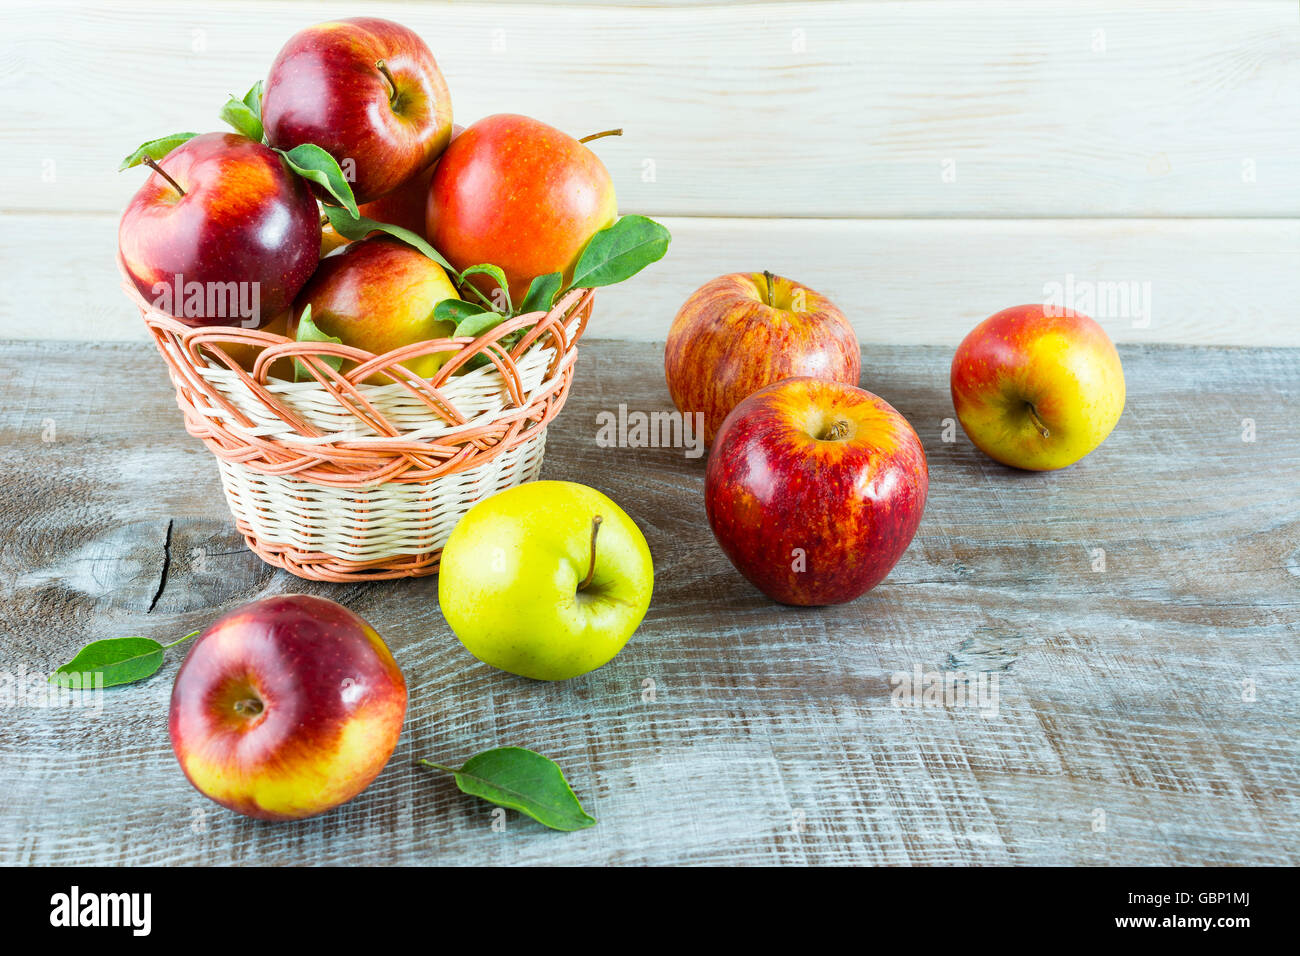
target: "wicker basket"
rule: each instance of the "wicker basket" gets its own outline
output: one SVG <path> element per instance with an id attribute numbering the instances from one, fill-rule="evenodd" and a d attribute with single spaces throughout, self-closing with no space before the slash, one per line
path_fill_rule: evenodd
<path id="1" fill-rule="evenodd" d="M 202 440 L 217 458 L 227 502 L 250 549 L 267 562 L 304 578 L 339 582 L 419 576 L 436 573 L 442 547 L 458 520 L 474 503 L 498 491 L 539 477 L 547 425 L 563 406 L 572 380 L 578 341 L 591 314 L 593 290 L 572 290 L 548 312 L 514 317 L 477 339 L 454 338 L 422 343 L 379 355 L 333 343 L 297 342 L 272 333 L 229 327 L 192 328 L 148 305 L 128 278 L 123 287 L 138 307 L 168 367 L 188 432 Z M 401 364 L 422 354 L 454 352 L 432 380 L 420 379 Z M 311 369 L 314 380 L 294 382 L 268 377 L 272 365 L 295 358 Z M 334 355 L 358 364 L 336 373 L 324 359 Z M 528 332 L 509 350 L 500 340 L 525 327 Z M 490 361 L 470 371 L 455 374 L 481 353 Z M 389 376 L 391 384 L 366 384 L 377 372 Z"/>

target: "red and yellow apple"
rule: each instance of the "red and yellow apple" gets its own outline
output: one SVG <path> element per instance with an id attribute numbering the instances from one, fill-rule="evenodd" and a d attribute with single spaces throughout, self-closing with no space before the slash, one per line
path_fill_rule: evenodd
<path id="1" fill-rule="evenodd" d="M 173 750 L 187 778 L 202 793 L 228 809 L 263 820 L 294 820 L 325 812 L 357 796 L 375 779 L 389 760 L 400 734 L 407 702 L 405 680 L 383 640 L 362 618 L 331 600 L 307 595 L 282 595 L 254 601 L 223 616 L 198 636 L 177 675 L 171 697 L 169 728 Z"/>
<path id="2" fill-rule="evenodd" d="M 262 117 L 268 144 L 286 151 L 309 142 L 330 152 L 350 180 L 356 202 L 364 203 L 383 196 L 427 169 L 450 142 L 452 123 L 451 97 L 432 53 L 416 33 L 399 24 L 379 18 L 361 17 L 321 23 L 298 32 L 281 48 L 269 71 L 262 102 Z"/>
<path id="3" fill-rule="evenodd" d="M 602 161 L 584 144 L 555 128 L 525 116 L 498 113 L 469 125 L 442 154 L 433 176 L 426 211 L 427 238 L 459 272 L 474 264 L 493 263 L 504 271 L 513 304 L 521 303 L 533 278 L 554 272 L 562 273 L 567 285 L 578 258 L 594 234 L 617 220 L 617 203 L 612 180 Z M 470 277 L 485 294 L 492 294 L 497 284 L 487 276 Z"/>
<path id="4" fill-rule="evenodd" d="M 856 386 L 860 373 L 860 348 L 850 323 L 828 298 L 794 281 L 765 273 L 735 273 L 710 280 L 693 293 L 682 306 L 670 327 L 665 352 L 665 373 L 670 394 L 679 411 L 689 414 L 703 412 L 705 441 L 711 442 L 728 413 L 742 400 L 760 388 L 791 377 L 817 377 Z"/>
<path id="5" fill-rule="evenodd" d="M 918 528 L 928 491 L 928 468 L 921 442 L 907 420 L 883 399 L 852 385 L 806 377 L 789 379 L 761 389 L 733 408 L 719 431 L 709 457 L 706 474 L 706 512 L 715 537 L 731 562 L 749 581 L 774 600 L 790 605 L 828 605 L 854 600 L 880 582 L 901 558 Z"/>
<path id="6" fill-rule="evenodd" d="M 1053 470 L 1072 465 L 1098 447 L 1116 426 L 1125 403 L 1125 381 L 1117 349 L 1100 325 L 1084 314 L 1036 305 L 1023 305 L 1002 310 L 979 324 L 960 343 L 951 366 L 950 387 L 957 416 L 970 440 L 987 455 L 1004 464 L 1027 470 Z"/>
<path id="7" fill-rule="evenodd" d="M 126 271 L 144 299 L 191 326 L 224 325 L 258 328 L 287 307 L 315 269 L 321 235 L 318 208 L 305 180 L 292 172 L 282 158 L 269 148 L 237 134 L 209 133 L 190 139 L 166 155 L 128 204 L 118 227 L 119 248 Z"/>
<path id="8" fill-rule="evenodd" d="M 310 304 L 312 321 L 322 332 L 342 340 L 344 344 L 380 354 L 412 344 L 452 336 L 454 323 L 434 319 L 434 309 L 441 300 L 458 298 L 457 291 L 441 266 L 413 247 L 388 235 L 376 234 L 351 244 L 321 260 L 315 274 L 296 300 L 288 335 L 295 339 L 303 310 Z M 453 353 L 445 351 L 419 356 L 403 363 L 410 371 L 422 377 L 431 378 Z M 390 378 L 378 373 L 366 380 L 372 384 L 389 384 Z"/>

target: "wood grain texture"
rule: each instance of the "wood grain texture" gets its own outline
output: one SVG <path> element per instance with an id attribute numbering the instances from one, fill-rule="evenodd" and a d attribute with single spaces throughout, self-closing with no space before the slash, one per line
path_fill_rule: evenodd
<path id="1" fill-rule="evenodd" d="M 447 77 L 461 122 L 502 111 L 525 112 L 577 134 L 621 126 L 627 133 L 596 148 L 611 170 L 625 211 L 659 215 L 850 217 L 1296 216 L 1300 211 L 1300 110 L 1300 12 L 1291 0 L 963 2 L 896 2 L 654 6 L 364 3 L 364 12 L 405 21 L 429 41 Z M 0 127 L 9 172 L 0 182 L 0 210 L 120 211 L 140 177 L 116 172 L 120 159 L 142 141 L 175 131 L 213 129 L 227 93 L 247 90 L 291 33 L 315 21 L 359 12 L 355 0 L 314 3 L 219 0 L 174 4 L 133 0 L 129 3 L 7 4 L 0 13 L 0 60 L 4 65 Z"/>
<path id="2" fill-rule="evenodd" d="M 1100 309 L 1081 304 L 1118 342 L 1300 346 L 1300 317 L 1292 304 L 1300 300 L 1300 220 L 758 220 L 666 218 L 674 238 L 667 257 L 627 284 L 600 290 L 591 328 L 595 336 L 640 341 L 663 340 L 681 303 L 700 285 L 721 273 L 770 269 L 801 281 L 831 297 L 849 317 L 861 342 L 956 345 L 977 322 L 1006 306 L 1042 300 L 1048 284 L 1094 289 Z M 114 255 L 117 219 L 108 214 L 51 216 L 26 214 L 0 216 L 0 260 L 22 267 L 0 270 L 0 337 L 144 340 L 146 329 L 122 293 Z M 1132 290 L 1128 307 L 1104 294 L 1107 285 Z"/>
<path id="3" fill-rule="evenodd" d="M 668 409 L 658 345 L 592 341 L 583 345 L 572 399 L 549 435 L 544 477 L 591 482 L 620 502 L 645 531 L 657 564 L 656 597 L 644 624 L 620 657 L 591 675 L 553 686 L 497 673 L 464 653 L 440 617 L 434 579 L 354 587 L 310 584 L 268 569 L 242 549 L 229 521 L 212 460 L 183 430 L 159 358 L 141 344 L 14 343 L 0 347 L 0 571 L 0 671 L 42 675 L 92 638 L 142 634 L 169 641 L 250 598 L 287 591 L 326 594 L 362 613 L 386 637 L 407 677 L 413 704 L 392 763 L 366 793 L 334 814 L 290 826 L 254 823 L 217 808 L 188 787 L 169 750 L 165 713 L 177 657 L 147 683 L 104 692 L 101 710 L 9 706 L 0 725 L 0 863 L 576 863 L 1002 863 L 1187 864 L 1300 862 L 1300 596 L 1300 351 L 1122 346 L 1129 405 L 1116 431 L 1097 453 L 1062 473 L 1015 473 L 982 457 L 961 434 L 946 442 L 948 349 L 867 346 L 862 384 L 888 398 L 917 428 L 930 458 L 931 496 L 917 539 L 884 584 L 841 608 L 795 609 L 772 605 L 739 578 L 710 538 L 701 503 L 704 462 L 675 449 L 599 448 L 596 438 L 599 411 Z M 560 762 L 598 826 L 561 836 L 510 813 L 506 832 L 493 832 L 490 808 L 412 764 L 421 755 L 448 763 L 504 743 L 537 747 Z M 997 673 L 1001 699 L 996 717 L 963 708 L 892 706 L 891 675 L 917 667 Z M 1255 442 L 1242 441 L 1244 418 L 1254 419 Z"/>

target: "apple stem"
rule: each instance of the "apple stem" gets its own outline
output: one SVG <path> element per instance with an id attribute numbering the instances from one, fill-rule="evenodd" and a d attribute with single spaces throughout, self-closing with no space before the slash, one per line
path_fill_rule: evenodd
<path id="1" fill-rule="evenodd" d="M 826 441 L 839 441 L 843 439 L 847 436 L 849 429 L 849 425 L 847 421 L 842 419 L 837 419 L 818 436 L 819 440 Z"/>
<path id="2" fill-rule="evenodd" d="M 617 128 L 594 133 L 579 139 L 579 143 L 585 144 L 591 141 L 601 138 L 611 136 L 621 136 L 624 132 L 622 128 Z"/>
<path id="3" fill-rule="evenodd" d="M 399 96 L 397 86 L 393 77 L 384 59 L 380 59 L 374 64 L 387 82 L 390 89 L 389 98 L 390 106 L 396 107 Z"/>
<path id="4" fill-rule="evenodd" d="M 766 281 L 766 298 L 768 307 L 775 307 L 773 279 L 774 281 L 774 274 L 768 270 L 764 270 L 763 274 Z"/>
<path id="5" fill-rule="evenodd" d="M 1050 437 L 1050 431 L 1038 416 L 1033 405 L 1026 402 L 1029 417 L 1036 428 L 1044 439 Z"/>
<path id="6" fill-rule="evenodd" d="M 599 529 L 603 520 L 601 515 L 598 514 L 593 517 L 592 522 L 590 549 L 590 559 L 589 568 L 586 576 L 578 586 L 576 590 L 581 591 L 588 587 L 592 580 L 594 575 L 596 556 L 596 542 Z"/>
<path id="7" fill-rule="evenodd" d="M 183 197 L 187 194 L 174 179 L 151 157 L 145 155 L 143 162 L 163 178 Z"/>

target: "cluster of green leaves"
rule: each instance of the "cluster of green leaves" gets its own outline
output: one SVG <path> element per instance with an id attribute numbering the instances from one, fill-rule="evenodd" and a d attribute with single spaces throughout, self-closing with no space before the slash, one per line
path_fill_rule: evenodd
<path id="1" fill-rule="evenodd" d="M 471 758 L 458 770 L 425 760 L 420 764 L 453 774 L 458 787 L 465 793 L 523 813 L 552 829 L 570 831 L 586 828 L 597 823 L 583 809 L 557 764 L 540 754 L 524 748 L 502 747 L 485 751 Z M 51 684 L 83 688 L 117 686 L 142 681 L 157 672 L 163 664 L 165 650 L 185 642 L 200 632 L 196 630 L 169 644 L 140 636 L 97 640 L 83 647 L 69 662 L 58 667 L 48 678 Z M 80 675 L 80 681 L 74 683 L 72 675 Z"/>
<path id="2" fill-rule="evenodd" d="M 406 229 L 361 216 L 350 184 L 333 155 L 313 144 L 302 144 L 290 150 L 276 150 L 295 173 L 317 185 L 339 204 L 325 206 L 325 214 L 333 228 L 346 239 L 357 240 L 381 231 L 411 245 L 446 269 L 465 298 L 444 300 L 435 307 L 435 319 L 455 324 L 454 336 L 477 338 L 511 317 L 548 311 L 558 299 L 573 289 L 604 287 L 625 281 L 665 255 L 672 236 L 663 225 L 643 216 L 625 216 L 593 236 L 581 255 L 568 285 L 559 271 L 534 278 L 522 302 L 512 304 L 505 275 L 498 266 L 485 262 L 458 271 L 420 235 Z M 266 140 L 261 116 L 262 82 L 258 81 L 242 98 L 231 95 L 221 112 L 221 118 L 238 132 L 259 143 Z M 181 133 L 147 142 L 125 159 L 121 170 L 142 163 L 146 157 L 156 161 L 198 133 Z M 322 334 L 316 326 L 299 323 L 299 341 L 340 341 Z M 497 294 L 489 296 L 468 279 L 485 274 L 495 283 Z M 505 345 L 510 348 L 525 332 L 520 329 Z M 297 377 L 309 375 L 300 365 Z"/>

